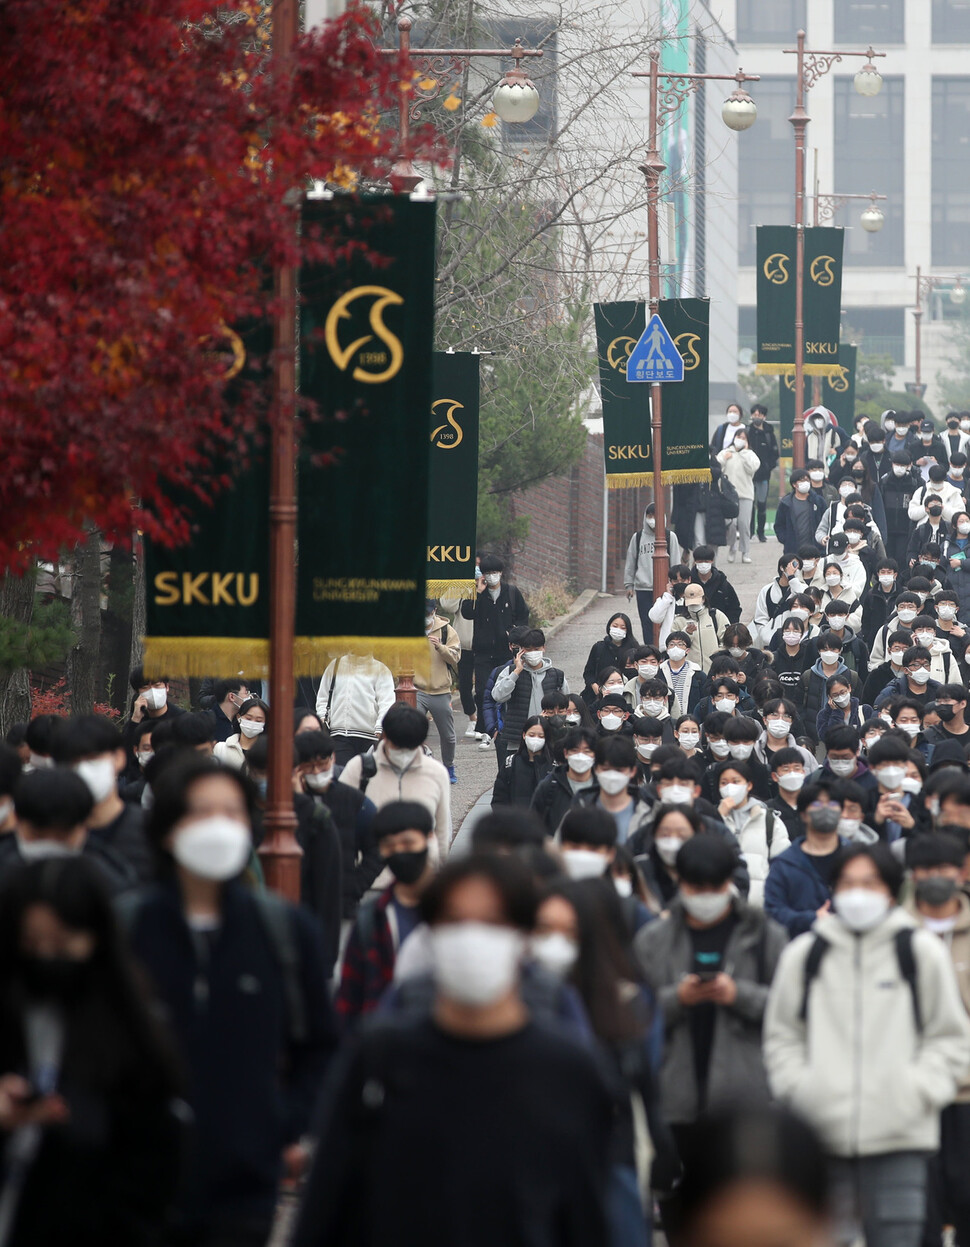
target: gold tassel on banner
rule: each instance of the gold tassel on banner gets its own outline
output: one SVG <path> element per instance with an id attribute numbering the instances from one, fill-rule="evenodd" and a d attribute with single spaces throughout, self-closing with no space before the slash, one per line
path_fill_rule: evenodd
<path id="1" fill-rule="evenodd" d="M 243 671 L 250 676 L 264 678 L 269 675 L 269 641 L 262 638 L 213 637 L 142 637 L 144 649 L 143 667 L 149 679 L 163 676 L 184 677 L 232 677 Z"/>
<path id="2" fill-rule="evenodd" d="M 662 485 L 694 483 L 700 482 L 711 483 L 711 470 L 707 469 L 690 469 L 662 471 L 661 475 Z"/>
<path id="3" fill-rule="evenodd" d="M 647 472 L 643 473 L 607 474 L 606 479 L 607 490 L 620 489 L 653 485 L 653 472 Z"/>
<path id="4" fill-rule="evenodd" d="M 755 370 L 756 374 L 761 375 L 784 375 L 793 370 L 793 364 L 761 363 L 757 363 Z M 807 366 L 804 371 L 808 371 Z"/>
<path id="5" fill-rule="evenodd" d="M 426 597 L 431 598 L 473 596 L 477 585 L 473 579 L 460 579 L 456 580 L 438 579 L 426 580 Z"/>
<path id="6" fill-rule="evenodd" d="M 331 661 L 342 656 L 353 655 L 361 659 L 373 658 L 385 664 L 396 675 L 404 671 L 415 673 L 426 678 L 430 678 L 430 644 L 427 637 L 317 637 L 297 636 L 294 640 L 294 674 L 300 676 L 321 675 Z"/>

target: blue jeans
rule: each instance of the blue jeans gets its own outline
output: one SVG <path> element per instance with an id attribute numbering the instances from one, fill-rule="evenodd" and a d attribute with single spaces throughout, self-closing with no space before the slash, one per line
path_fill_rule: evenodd
<path id="1" fill-rule="evenodd" d="M 610 1247 L 650 1247 L 652 1236 L 652 1220 L 643 1212 L 636 1171 L 633 1166 L 611 1165 L 607 1186 L 607 1214 L 610 1230 Z"/>

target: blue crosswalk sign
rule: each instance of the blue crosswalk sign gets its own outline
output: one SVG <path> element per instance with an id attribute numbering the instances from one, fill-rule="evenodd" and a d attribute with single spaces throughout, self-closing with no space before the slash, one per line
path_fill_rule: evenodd
<path id="1" fill-rule="evenodd" d="M 682 382 L 684 378 L 684 360 L 658 314 L 654 314 L 649 320 L 644 331 L 631 352 L 626 367 L 626 378 L 628 382 Z"/>

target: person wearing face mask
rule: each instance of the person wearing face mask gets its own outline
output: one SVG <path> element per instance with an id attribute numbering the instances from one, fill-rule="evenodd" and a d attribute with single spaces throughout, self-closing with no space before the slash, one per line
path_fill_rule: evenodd
<path id="1" fill-rule="evenodd" d="M 860 756 L 861 738 L 861 729 L 842 724 L 836 724 L 826 729 L 822 737 L 826 752 L 820 776 L 844 783 L 852 782 L 863 791 L 868 802 L 875 802 L 878 784 L 870 769 L 867 761 Z"/>
<path id="2" fill-rule="evenodd" d="M 921 419 L 918 424 L 914 420 L 914 426 L 917 430 L 913 444 L 910 448 L 917 466 L 920 470 L 923 480 L 927 481 L 932 467 L 945 470 L 948 460 L 946 448 L 932 421 L 928 419 Z"/>
<path id="3" fill-rule="evenodd" d="M 728 754 L 725 762 L 742 762 L 748 767 L 753 785 L 753 797 L 765 802 L 771 796 L 769 768 L 758 758 L 756 751 L 762 728 L 757 720 L 739 714 L 728 718 L 723 727 L 724 741 L 728 748 Z M 702 795 L 716 808 L 721 800 L 718 788 L 718 766 L 712 766 L 705 773 L 702 784 Z"/>
<path id="4" fill-rule="evenodd" d="M 213 701 L 212 712 L 215 722 L 214 740 L 223 742 L 236 731 L 233 720 L 238 707 L 251 696 L 246 681 L 237 676 L 217 682 L 213 689 Z"/>
<path id="5" fill-rule="evenodd" d="M 840 854 L 833 876 L 833 910 L 783 952 L 766 1009 L 764 1053 L 773 1094 L 817 1127 L 831 1159 L 833 1207 L 841 1211 L 840 1240 L 850 1241 L 849 1223 L 859 1218 L 868 1244 L 890 1243 L 918 1247 L 925 1217 L 927 1154 L 938 1149 L 940 1111 L 953 1100 L 970 1061 L 970 1027 L 945 946 L 930 932 L 914 928 L 913 919 L 896 903 L 903 881 L 903 869 L 884 844 L 847 846 Z"/>
<path id="6" fill-rule="evenodd" d="M 805 633 L 805 622 L 796 616 L 788 615 L 781 619 L 775 638 L 779 643 L 774 652 L 772 667 L 772 673 L 781 684 L 786 697 L 797 698 L 801 677 L 811 666 L 813 661 L 803 640 Z"/>
<path id="7" fill-rule="evenodd" d="M 834 633 L 825 630 L 818 639 L 818 659 L 802 676 L 797 700 L 805 726 L 806 733 L 813 742 L 818 742 L 817 720 L 828 699 L 828 680 L 834 676 L 839 675 L 849 684 L 852 696 L 858 696 L 861 685 L 858 676 L 842 659 L 842 640 Z"/>
<path id="8" fill-rule="evenodd" d="M 714 566 L 716 548 L 712 545 L 697 546 L 693 552 L 694 567 L 691 577 L 692 583 L 702 587 L 704 600 L 712 612 L 723 615 L 727 623 L 737 623 L 741 616 L 741 604 L 736 592 L 724 572 Z M 679 610 L 678 615 L 683 617 L 684 611 Z"/>
<path id="9" fill-rule="evenodd" d="M 801 559 L 796 555 L 785 554 L 779 557 L 777 575 L 759 591 L 753 617 L 754 632 L 765 644 L 769 642 L 781 617 L 787 613 L 794 593 L 804 591 L 806 585 L 801 575 Z"/>
<path id="10" fill-rule="evenodd" d="M 946 433 L 941 436 L 948 462 L 952 465 L 954 455 L 965 456 L 970 450 L 970 421 L 965 432 L 961 427 L 961 422 L 960 412 L 951 411 L 946 414 Z"/>
<path id="11" fill-rule="evenodd" d="M 815 532 L 825 513 L 827 503 L 821 492 L 817 492 L 807 470 L 797 467 L 789 476 L 790 491 L 779 500 L 775 518 L 774 530 L 777 539 L 782 545 L 785 555 L 796 555 L 801 547 L 814 542 Z"/>
<path id="12" fill-rule="evenodd" d="M 71 1242 L 83 1247 L 111 1242 L 143 1247 L 157 1241 L 177 1188 L 185 1133 L 176 1116 L 181 1081 L 170 1038 L 159 1023 L 158 1010 L 135 971 L 98 871 L 83 859 L 68 857 L 24 867 L 3 891 L 0 933 L 4 964 L 0 979 L 0 1122 L 7 1151 L 3 1191 L 6 1242 L 11 1245 Z"/>
<path id="13" fill-rule="evenodd" d="M 647 644 L 638 647 L 631 655 L 631 661 L 637 673 L 623 682 L 621 690 L 632 708 L 638 707 L 642 698 L 641 690 L 646 682 L 656 680 L 659 674 L 662 657 L 661 651 L 652 645 Z M 614 692 L 615 688 L 603 691 Z"/>
<path id="14" fill-rule="evenodd" d="M 550 836 L 554 834 L 579 793 L 593 788 L 595 781 L 593 774 L 597 734 L 585 728 L 577 727 L 570 729 L 560 743 L 562 762 L 556 763 L 537 785 L 531 801 L 531 808 L 542 821 Z"/>
<path id="15" fill-rule="evenodd" d="M 670 578 L 662 595 L 655 600 L 648 613 L 650 623 L 658 626 L 658 643 L 661 648 L 665 646 L 686 585 L 691 581 L 691 570 L 683 563 L 670 568 Z M 648 630 L 644 636 L 651 635 Z"/>
<path id="16" fill-rule="evenodd" d="M 806 458 L 818 460 L 827 465 L 840 455 L 849 441 L 848 435 L 839 427 L 832 412 L 822 405 L 808 410 L 804 413 L 805 447 Z"/>
<path id="17" fill-rule="evenodd" d="M 895 614 L 895 604 L 899 589 L 899 570 L 895 560 L 886 558 L 876 561 L 875 574 L 860 601 L 862 612 L 861 634 L 864 641 L 871 649 L 879 630 L 886 625 L 891 615 Z"/>
<path id="18" fill-rule="evenodd" d="M 125 764 L 125 752 L 122 738 L 117 728 L 105 717 L 86 714 L 62 721 L 52 739 L 51 745 L 53 758 L 58 765 L 70 767 L 77 772 L 88 786 L 95 804 L 86 821 L 88 837 L 109 849 L 126 863 L 137 880 L 148 881 L 154 874 L 154 860 L 145 833 L 145 816 L 141 806 L 123 800 L 118 791 L 118 781 Z"/>
<path id="19" fill-rule="evenodd" d="M 700 724 L 698 719 L 690 715 L 683 715 L 676 721 L 674 726 L 676 742 L 687 758 L 693 758 L 700 755 Z"/>
<path id="20" fill-rule="evenodd" d="M 750 536 L 755 490 L 755 475 L 760 467 L 760 461 L 756 453 L 749 447 L 747 430 L 743 426 L 736 431 L 730 446 L 720 451 L 717 455 L 724 477 L 732 484 L 738 495 L 739 509 L 737 517 L 729 522 L 727 531 L 728 561 L 734 562 L 740 545 L 741 561 L 750 563 Z"/>
<path id="21" fill-rule="evenodd" d="M 966 638 L 962 625 L 955 622 L 958 614 L 961 618 L 970 617 L 970 512 L 964 509 L 954 513 L 950 534 L 943 549 L 943 560 L 952 589 L 957 596 L 957 614 L 949 615 L 948 624 Z"/>
<path id="22" fill-rule="evenodd" d="M 638 777 L 637 755 L 630 737 L 600 737 L 595 748 L 594 774 L 595 788 L 578 792 L 574 800 L 574 807 L 592 806 L 608 812 L 614 820 L 617 831 L 617 843 L 625 844 L 649 818 L 651 806 L 637 791 Z"/>
<path id="23" fill-rule="evenodd" d="M 416 670 L 413 678 L 416 690 L 416 706 L 431 715 L 438 734 L 442 762 L 448 771 L 452 784 L 458 783 L 454 765 L 457 739 L 452 704 L 452 682 L 457 673 L 461 652 L 461 644 L 455 629 L 437 613 L 437 603 L 430 599 L 426 602 L 425 630 L 430 648 L 430 674 Z"/>
<path id="24" fill-rule="evenodd" d="M 707 670 L 713 657 L 721 647 L 721 638 L 730 621 L 722 612 L 709 606 L 704 589 L 701 585 L 692 583 L 685 589 L 682 610 L 674 620 L 674 631 L 686 633 L 690 638 L 689 660 L 697 665 L 702 671 Z"/>
<path id="25" fill-rule="evenodd" d="M 334 739 L 338 765 L 346 765 L 354 755 L 371 750 L 379 737 L 381 719 L 395 701 L 395 681 L 390 669 L 371 655 L 342 654 L 325 668 L 318 687 L 315 709 L 324 726 Z"/>
<path id="26" fill-rule="evenodd" d="M 492 799 L 493 808 L 503 805 L 529 806 L 540 781 L 548 775 L 552 767 L 552 753 L 548 745 L 543 721 L 540 716 L 532 715 L 523 724 L 522 735 L 518 748 L 507 755 L 504 769 L 496 778 L 493 788 Z"/>
<path id="27" fill-rule="evenodd" d="M 878 482 L 885 473 L 891 470 L 891 456 L 888 450 L 885 432 L 876 422 L 870 421 L 865 426 L 866 443 L 861 447 L 861 460 L 867 467 L 872 481 Z"/>
<path id="28" fill-rule="evenodd" d="M 477 592 L 475 599 L 462 599 L 460 611 L 462 617 L 474 623 L 472 646 L 474 661 L 474 680 L 477 711 L 476 724 L 484 724 L 483 695 L 491 673 L 507 661 L 511 629 L 517 625 L 529 627 L 529 609 L 518 587 L 506 583 L 504 578 L 505 564 L 498 556 L 487 554 L 480 558 L 481 578 L 476 582 Z"/>
<path id="29" fill-rule="evenodd" d="M 633 664 L 633 655 L 639 647 L 628 615 L 620 613 L 614 615 L 607 621 L 606 636 L 592 645 L 583 672 L 584 687 L 581 695 L 590 707 L 602 695 L 599 678 L 601 672 L 608 668 L 614 668 L 623 673 Z"/>
<path id="30" fill-rule="evenodd" d="M 754 751 L 754 759 L 770 771 L 774 765 L 774 758 L 777 753 L 794 748 L 802 758 L 806 773 L 810 774 L 819 766 L 811 751 L 796 744 L 795 727 L 798 714 L 796 705 L 786 698 L 772 695 L 765 700 L 761 710 L 761 717 L 764 727 L 757 739 Z"/>
<path id="31" fill-rule="evenodd" d="M 392 882 L 379 896 L 361 905 L 350 931 L 344 955 L 339 988 L 333 1001 L 343 1029 L 350 1030 L 366 1015 L 376 1009 L 383 993 L 393 979 L 396 961 L 402 947 L 418 926 L 420 919 L 418 907 L 421 895 L 434 875 L 435 867 L 430 851 L 433 832 L 431 816 L 425 807 L 415 802 L 401 801 L 390 803 L 378 810 L 372 823 L 372 835 L 383 865 L 390 871 Z"/>
<path id="32" fill-rule="evenodd" d="M 799 823 L 797 834 L 788 850 L 772 861 L 765 887 L 765 909 L 794 937 L 810 929 L 817 919 L 830 911 L 833 871 L 841 841 L 838 829 L 842 813 L 842 783 L 830 775 L 806 781 L 797 793 L 795 800 Z"/>
<path id="33" fill-rule="evenodd" d="M 748 427 L 748 443 L 751 450 L 758 456 L 759 464 L 754 480 L 756 515 L 752 515 L 750 535 L 754 536 L 756 525 L 758 540 L 763 545 L 766 541 L 765 528 L 767 516 L 767 499 L 770 479 L 773 473 L 780 465 L 780 451 L 774 427 L 767 421 L 767 409 L 760 403 L 752 406 L 750 413 L 750 423 Z"/>
<path id="34" fill-rule="evenodd" d="M 853 622 L 859 619 L 860 612 L 858 607 L 854 610 L 841 598 L 835 598 L 824 605 L 822 616 L 822 631 L 819 636 L 828 633 L 840 640 L 842 661 L 854 672 L 863 673 L 867 670 L 869 662 L 869 650 Z M 807 655 L 811 659 L 817 658 L 821 638 L 817 637 L 806 642 Z"/>
<path id="35" fill-rule="evenodd" d="M 967 505 L 963 487 L 955 485 L 947 480 L 946 469 L 942 466 L 935 466 L 929 469 L 929 477 L 925 484 L 916 490 L 908 506 L 908 518 L 915 524 L 922 524 L 931 513 L 926 509 L 931 498 L 938 498 L 942 505 L 942 516 L 945 523 L 950 524 L 957 512 L 965 510 Z"/>
<path id="36" fill-rule="evenodd" d="M 749 895 L 749 903 L 763 908 L 765 881 L 771 861 L 790 847 L 789 837 L 784 824 L 766 804 L 754 795 L 751 762 L 729 760 L 714 769 L 714 783 L 718 801 L 717 809 L 719 816 L 735 838 L 748 870 L 751 883 Z"/>
<path id="37" fill-rule="evenodd" d="M 938 491 L 926 496 L 923 519 L 912 526 L 907 551 L 907 564 L 914 569 L 912 575 L 926 575 L 926 571 L 918 570 L 916 564 L 929 561 L 923 558 L 927 545 L 939 546 L 934 562 L 938 561 L 940 553 L 945 546 L 951 534 L 950 527 L 943 518 L 943 505 Z"/>
<path id="38" fill-rule="evenodd" d="M 873 703 L 877 711 L 881 710 L 890 702 L 902 697 L 914 700 L 921 706 L 938 698 L 942 685 L 931 677 L 932 655 L 928 649 L 914 644 L 903 654 L 903 674 L 885 686 Z"/>
<path id="39" fill-rule="evenodd" d="M 681 708 L 669 685 L 661 677 L 643 681 L 640 690 L 640 700 L 634 708 L 634 714 L 655 720 L 661 725 L 663 739 L 662 743 L 672 744 L 674 740 L 672 713 L 679 718 Z"/>
<path id="40" fill-rule="evenodd" d="M 970 1011 L 970 898 L 962 889 L 966 880 L 964 849 L 959 840 L 945 834 L 919 836 L 908 845 L 907 860 L 915 892 L 905 906 L 906 912 L 922 928 L 940 939 L 952 964 L 964 1009 Z M 927 1212 L 924 1224 L 924 1242 L 939 1241 L 944 1223 L 954 1224 L 956 1244 L 970 1243 L 970 1202 L 964 1177 L 970 1157 L 968 1150 L 970 1120 L 970 1079 L 964 1074 L 954 1103 L 943 1108 L 940 1119 L 941 1133 L 939 1151 L 930 1159 Z"/>
<path id="41" fill-rule="evenodd" d="M 802 824 L 797 808 L 797 796 L 811 772 L 807 769 L 802 749 L 786 746 L 771 755 L 771 779 L 777 790 L 777 796 L 767 802 L 768 806 L 784 823 L 790 843 L 802 835 Z"/>
<path id="42" fill-rule="evenodd" d="M 856 632 L 861 626 L 862 616 L 860 599 L 867 583 L 867 573 L 864 565 L 858 556 L 849 552 L 847 536 L 843 533 L 837 533 L 829 539 L 829 552 L 826 558 L 823 571 L 825 587 L 820 603 L 822 610 L 831 602 L 838 601 L 847 607 L 850 617 L 847 622 Z"/>
<path id="43" fill-rule="evenodd" d="M 842 674 L 835 674 L 826 680 L 826 702 L 816 716 L 816 735 L 821 741 L 831 729 L 845 727 L 860 731 L 864 721 L 873 715 L 872 706 L 860 702 L 859 696 L 854 696 L 848 680 Z"/>
<path id="44" fill-rule="evenodd" d="M 951 683 L 961 680 L 963 676 L 957 656 L 953 652 L 949 638 L 939 630 L 936 617 L 930 613 L 932 606 L 929 602 L 921 614 L 913 621 L 913 643 L 929 651 L 931 655 L 931 678 L 941 683 Z"/>
<path id="45" fill-rule="evenodd" d="M 632 601 L 635 593 L 642 634 L 645 639 L 651 635 L 651 625 L 649 612 L 654 603 L 653 562 L 655 543 L 655 506 L 651 502 L 645 509 L 641 531 L 631 537 L 627 552 L 624 571 L 624 585 L 628 601 Z M 666 534 L 668 549 L 669 564 L 671 568 L 680 563 L 682 556 L 681 547 L 675 532 L 669 528 Z"/>
<path id="46" fill-rule="evenodd" d="M 147 785 L 145 770 L 154 756 L 155 751 L 152 738 L 155 726 L 151 720 L 145 719 L 136 729 L 132 743 L 133 753 L 138 769 L 138 776 L 133 779 L 126 778 L 129 773 L 126 767 L 119 784 L 119 793 L 124 801 L 136 805 L 140 804 Z"/>
<path id="47" fill-rule="evenodd" d="M 480 854 L 450 862 L 422 893 L 420 914 L 429 927 L 434 989 L 431 1013 L 365 1029 L 344 1056 L 318 1120 L 318 1144 L 295 1229 L 294 1247 L 347 1243 L 368 1247 L 392 1243 L 461 1243 L 474 1247 L 526 1240 L 535 1224 L 543 1226 L 547 1247 L 565 1247 L 574 1242 L 607 1243 L 606 1187 L 616 1104 L 590 1051 L 533 1017 L 523 998 L 521 965 L 535 927 L 538 897 L 524 864 L 506 855 Z M 429 1156 L 435 1158 L 435 1182 L 427 1181 Z"/>
<path id="48" fill-rule="evenodd" d="M 124 746 L 127 755 L 126 778 L 130 779 L 137 778 L 137 767 L 132 754 L 136 726 L 147 718 L 157 723 L 162 720 L 170 720 L 186 712 L 169 701 L 169 676 L 149 680 L 143 668 L 139 666 L 130 672 L 129 683 L 134 694 L 129 719 L 124 735 Z"/>
<path id="49" fill-rule="evenodd" d="M 639 931 L 633 949 L 646 979 L 656 994 L 666 1023 L 663 1074 L 665 1110 L 679 1145 L 689 1138 L 703 1113 L 740 1100 L 748 1104 L 767 1103 L 768 1089 L 761 1054 L 761 1028 L 768 987 L 785 943 L 785 932 L 758 908 L 740 900 L 732 886 L 736 850 L 718 836 L 692 835 L 677 852 L 674 865 L 679 887 L 668 914 Z"/>
<path id="50" fill-rule="evenodd" d="M 935 745 L 951 741 L 964 744 L 970 741 L 970 725 L 966 720 L 966 714 L 968 694 L 962 683 L 949 683 L 942 687 L 933 705 L 940 723 L 927 732 L 927 740 Z"/>
<path id="51" fill-rule="evenodd" d="M 875 666 L 885 662 L 891 633 L 899 631 L 904 631 L 911 645 L 912 630 L 915 620 L 922 610 L 921 596 L 913 590 L 906 589 L 897 596 L 895 613 L 891 615 L 886 625 L 877 632 L 870 654 L 870 666 Z"/>
<path id="52" fill-rule="evenodd" d="M 875 805 L 868 820 L 883 842 L 891 844 L 903 839 L 908 839 L 932 828 L 932 820 L 919 793 L 921 785 L 910 780 L 908 776 L 909 764 L 917 753 L 893 732 L 886 735 L 868 751 L 869 767 L 878 784 Z"/>
<path id="53" fill-rule="evenodd" d="M 497 675 L 491 689 L 491 698 L 502 708 L 503 724 L 501 739 L 505 753 L 511 753 L 520 746 L 526 719 L 539 714 L 543 697 L 554 692 L 569 693 L 568 684 L 562 670 L 554 666 L 545 653 L 545 635 L 540 629 L 532 629 L 521 636 L 521 648 L 511 664 Z"/>
<path id="54" fill-rule="evenodd" d="M 338 778 L 334 743 L 325 732 L 299 732 L 294 739 L 294 787 L 317 806 L 323 807 L 332 817 L 339 838 L 342 885 L 340 903 L 340 915 L 345 935 L 364 896 L 382 869 L 382 861 L 371 831 L 376 809 L 369 797 Z"/>
<path id="55" fill-rule="evenodd" d="M 699 666 L 688 659 L 691 646 L 691 637 L 687 632 L 678 630 L 668 633 L 666 645 L 666 657 L 660 666 L 660 676 L 672 690 L 677 711 L 693 713 L 703 696 L 706 683 L 703 672 Z"/>
<path id="56" fill-rule="evenodd" d="M 711 440 L 711 450 L 715 456 L 719 455 L 723 450 L 731 447 L 739 433 L 744 433 L 743 418 L 743 410 L 739 403 L 729 403 L 726 412 L 726 419 L 716 428 Z"/>
<path id="57" fill-rule="evenodd" d="M 241 704 L 237 711 L 234 721 L 234 734 L 214 747 L 212 755 L 224 765 L 240 769 L 244 765 L 247 752 L 266 729 L 269 721 L 269 705 L 257 698 L 251 698 Z"/>
<path id="58" fill-rule="evenodd" d="M 923 483 L 917 469 L 912 466 L 912 460 L 908 451 L 901 450 L 892 454 L 891 466 L 878 480 L 886 512 L 886 526 L 884 537 L 887 555 L 895 560 L 901 567 L 908 565 L 908 548 L 912 525 L 908 513 L 909 504 L 913 496 Z"/>
<path id="59" fill-rule="evenodd" d="M 152 983 L 176 1036 L 188 1080 L 186 1097 L 193 1114 L 190 1161 L 175 1213 L 174 1241 L 258 1243 L 270 1236 L 283 1168 L 298 1172 L 307 1160 L 299 1141 L 306 1132 L 321 1080 L 336 1045 L 336 1026 L 329 998 L 316 923 L 308 913 L 249 886 L 240 878 L 252 854 L 252 786 L 242 774 L 205 757 L 176 757 L 156 778 L 147 832 L 158 859 L 157 882 L 121 908 L 133 954 Z"/>

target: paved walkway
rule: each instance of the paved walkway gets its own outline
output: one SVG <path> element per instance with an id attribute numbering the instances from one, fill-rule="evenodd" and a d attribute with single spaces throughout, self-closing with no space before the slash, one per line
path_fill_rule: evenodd
<path id="1" fill-rule="evenodd" d="M 579 692 L 583 688 L 582 672 L 592 645 L 605 635 L 607 621 L 617 610 L 627 613 L 633 621 L 635 635 L 640 636 L 639 622 L 634 603 L 627 603 L 625 593 L 617 595 L 595 594 L 583 611 L 556 631 L 548 641 L 547 651 L 554 664 L 564 669 L 571 691 Z M 457 833 L 455 847 L 460 851 L 467 848 L 469 831 L 476 818 L 487 812 L 496 770 L 494 747 L 483 751 L 476 741 L 466 741 L 462 737 L 469 721 L 460 711 L 456 711 L 456 729 L 459 736 L 456 765 L 459 782 L 452 789 L 452 821 Z M 764 546 L 755 540 L 751 548 L 752 564 L 727 563 L 727 549 L 722 547 L 716 565 L 724 571 L 737 591 L 742 604 L 742 622 L 750 622 L 759 590 L 775 575 L 782 548 L 772 536 Z M 437 736 L 432 726 L 428 743 L 437 753 Z"/>

